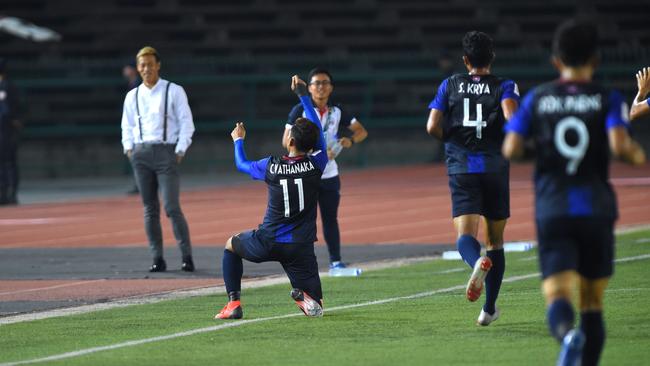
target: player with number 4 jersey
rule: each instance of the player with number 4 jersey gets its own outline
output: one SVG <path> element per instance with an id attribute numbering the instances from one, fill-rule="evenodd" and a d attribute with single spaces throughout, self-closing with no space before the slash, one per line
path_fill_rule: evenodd
<path id="1" fill-rule="evenodd" d="M 452 200 L 452 215 L 457 234 L 457 247 L 463 260 L 473 269 L 466 290 L 466 296 L 469 301 L 476 301 L 480 297 L 485 282 L 486 299 L 477 321 L 478 325 L 488 325 L 499 317 L 499 310 L 495 307 L 505 269 L 505 259 L 503 249 L 503 234 L 509 213 L 509 165 L 500 152 L 503 136 L 502 128 L 506 120 L 515 112 L 518 105 L 518 87 L 513 81 L 492 75 L 490 71 L 494 56 L 492 39 L 483 32 L 472 31 L 465 34 L 462 41 L 464 53 L 463 61 L 469 73 L 454 75 L 443 81 L 429 106 L 430 110 L 427 132 L 443 141 L 445 145 L 446 161 Z M 486 255 L 481 257 L 481 247 L 476 238 L 482 216 L 486 226 Z"/>
<path id="2" fill-rule="evenodd" d="M 322 127 L 308 95 L 305 82 L 294 76 L 292 80 L 292 88 L 300 98 L 309 119 L 299 118 L 291 129 L 287 144 L 288 154 L 283 156 L 272 156 L 256 161 L 248 161 L 244 151 L 245 130 L 243 124 L 238 122 L 231 134 L 234 143 L 236 165 L 239 170 L 250 175 L 254 180 L 264 180 L 268 187 L 268 206 L 263 222 L 257 229 L 240 233 L 227 240 L 222 264 L 224 280 L 229 299 L 227 305 L 216 315 L 214 319 L 242 319 L 243 313 L 240 297 L 243 268 L 242 258 L 257 263 L 269 261 L 280 262 L 288 276 L 292 285 L 291 296 L 302 311 L 308 316 L 322 316 L 322 290 L 314 248 L 316 237 L 316 213 L 319 187 L 322 174 L 328 161 Z"/>

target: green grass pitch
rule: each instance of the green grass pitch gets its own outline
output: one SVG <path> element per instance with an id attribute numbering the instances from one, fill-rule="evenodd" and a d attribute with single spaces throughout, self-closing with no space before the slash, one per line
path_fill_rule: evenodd
<path id="1" fill-rule="evenodd" d="M 243 291 L 244 321 L 215 321 L 211 318 L 226 303 L 225 295 L 191 298 L 0 326 L 0 364 L 32 360 L 106 346 L 107 349 L 53 361 L 43 361 L 38 364 L 77 365 L 438 365 L 553 365 L 560 346 L 548 335 L 545 322 L 545 309 L 541 292 L 535 251 L 507 254 L 506 273 L 498 303 L 502 313 L 501 318 L 487 328 L 474 325 L 485 295 L 475 304 L 464 299 L 464 286 L 470 271 L 462 262 L 437 260 L 386 270 L 369 271 L 357 278 L 323 278 L 325 317 L 313 319 L 302 316 L 290 297 L 288 284 Z M 647 363 L 647 352 L 650 348 L 650 271 L 650 231 L 638 231 L 617 236 L 617 258 L 635 258 L 616 263 L 614 276 L 607 291 L 605 317 L 608 334 L 601 365 L 638 365 Z M 141 344 L 124 344 L 160 336 L 171 336 Z M 182 336 L 178 333 L 197 329 L 204 331 Z M 223 324 L 235 325 L 231 327 L 215 327 Z"/>

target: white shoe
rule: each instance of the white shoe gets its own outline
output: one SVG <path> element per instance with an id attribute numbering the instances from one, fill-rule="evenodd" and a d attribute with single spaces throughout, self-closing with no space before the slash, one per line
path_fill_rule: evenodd
<path id="1" fill-rule="evenodd" d="M 495 321 L 499 318 L 500 314 L 500 310 L 499 309 L 495 307 L 495 313 L 491 315 L 482 309 L 477 320 L 477 325 L 486 326 Z"/>
<path id="2" fill-rule="evenodd" d="M 481 295 L 484 286 L 484 282 L 487 275 L 492 266 L 492 262 L 490 258 L 486 256 L 483 256 L 478 259 L 475 264 L 471 275 L 466 288 L 466 296 L 469 301 L 473 302 L 477 300 Z"/>
<path id="3" fill-rule="evenodd" d="M 298 306 L 303 312 L 306 316 L 311 317 L 323 317 L 323 309 L 320 303 L 312 298 L 305 292 L 299 289 L 295 288 L 291 292 L 291 296 L 294 300 Z"/>

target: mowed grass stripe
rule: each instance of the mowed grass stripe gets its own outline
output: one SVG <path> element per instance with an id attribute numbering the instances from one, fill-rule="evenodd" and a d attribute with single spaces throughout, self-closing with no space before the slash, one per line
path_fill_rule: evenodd
<path id="1" fill-rule="evenodd" d="M 112 350 L 163 341 L 231 328 L 240 327 L 246 325 L 289 318 L 303 316 L 300 312 L 275 316 L 227 322 L 218 325 L 207 327 L 160 336 L 130 341 L 122 342 L 110 345 L 89 348 L 45 357 L 5 363 L 0 364 L 0 366 L 20 365 L 62 360 L 91 354 L 99 352 Z M 399 301 L 416 299 L 464 289 L 465 284 L 429 291 L 421 292 L 410 295 L 400 296 L 352 304 L 337 306 L 326 309 L 326 313 L 357 308 L 390 303 Z M 504 282 L 509 283 L 520 281 L 532 278 L 538 278 L 540 274 L 536 272 L 522 275 L 508 277 L 504 279 Z M 617 259 L 616 262 L 629 262 L 642 260 L 650 258 L 650 254 L 644 254 Z"/>

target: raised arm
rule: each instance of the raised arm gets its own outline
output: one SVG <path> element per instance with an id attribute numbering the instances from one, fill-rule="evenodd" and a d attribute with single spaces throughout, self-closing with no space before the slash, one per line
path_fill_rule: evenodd
<path id="1" fill-rule="evenodd" d="M 316 149 L 321 151 L 326 152 L 326 147 L 325 140 L 321 123 L 319 118 L 316 113 L 310 98 L 309 94 L 307 92 L 306 83 L 302 80 L 295 74 L 292 78 L 292 82 L 291 86 L 292 90 L 296 93 L 300 100 L 302 104 L 306 114 L 307 118 L 311 121 L 318 127 L 319 131 L 319 138 Z"/>
<path id="2" fill-rule="evenodd" d="M 650 91 L 650 67 L 646 67 L 637 72 L 636 77 L 637 80 L 638 92 L 632 104 L 630 111 L 630 120 L 636 119 L 644 115 L 650 114 L 650 99 L 647 98 L 647 96 Z"/>
<path id="3" fill-rule="evenodd" d="M 646 159 L 645 153 L 642 147 L 635 141 L 631 138 L 628 132 L 629 123 L 627 115 L 623 112 L 627 110 L 625 102 L 622 95 L 616 91 L 612 91 L 609 97 L 609 109 L 606 118 L 605 128 L 607 129 L 610 150 L 613 156 L 627 163 L 634 165 L 639 165 L 644 163 Z"/>
<path id="4" fill-rule="evenodd" d="M 233 140 L 234 146 L 235 163 L 238 170 L 249 175 L 254 179 L 260 180 L 264 179 L 266 169 L 269 159 L 267 158 L 257 161 L 251 161 L 247 159 L 244 147 L 244 142 L 246 131 L 243 122 L 237 122 L 235 127 L 231 133 L 231 136 Z"/>

